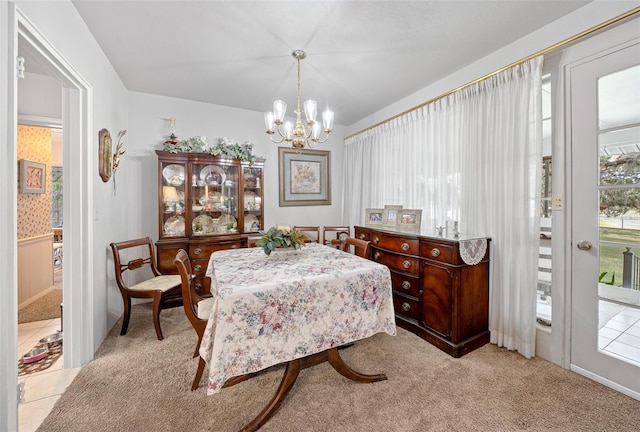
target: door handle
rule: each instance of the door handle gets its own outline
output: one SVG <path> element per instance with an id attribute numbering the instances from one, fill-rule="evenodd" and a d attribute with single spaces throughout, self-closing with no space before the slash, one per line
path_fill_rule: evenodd
<path id="1" fill-rule="evenodd" d="M 586 241 L 581 241 L 577 243 L 577 248 L 583 251 L 587 251 L 591 249 L 592 248 L 592 244 L 590 242 Z"/>

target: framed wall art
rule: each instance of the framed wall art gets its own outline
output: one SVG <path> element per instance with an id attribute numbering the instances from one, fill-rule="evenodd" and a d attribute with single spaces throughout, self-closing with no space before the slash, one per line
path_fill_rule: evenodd
<path id="1" fill-rule="evenodd" d="M 402 205 L 385 205 L 383 213 L 383 225 L 386 227 L 397 227 L 398 215 L 399 211 L 402 210 Z"/>
<path id="2" fill-rule="evenodd" d="M 42 194 L 46 192 L 46 164 L 35 162 L 23 159 L 19 160 L 19 177 L 20 193 Z"/>
<path id="3" fill-rule="evenodd" d="M 279 147 L 279 203 L 280 207 L 291 206 L 331 205 L 330 164 L 330 152 L 317 150 L 298 150 L 291 148 Z"/>
<path id="4" fill-rule="evenodd" d="M 99 175 L 103 182 L 108 182 L 111 177 L 112 171 L 112 140 L 109 131 L 106 129 L 101 129 L 99 132 L 99 149 L 98 153 L 99 157 Z"/>
<path id="5" fill-rule="evenodd" d="M 403 209 L 398 211 L 397 216 L 397 227 L 402 230 L 408 232 L 420 232 L 422 209 Z"/>
<path id="6" fill-rule="evenodd" d="M 365 218 L 365 227 L 372 226 L 381 226 L 383 223 L 383 217 L 384 209 L 366 209 Z"/>

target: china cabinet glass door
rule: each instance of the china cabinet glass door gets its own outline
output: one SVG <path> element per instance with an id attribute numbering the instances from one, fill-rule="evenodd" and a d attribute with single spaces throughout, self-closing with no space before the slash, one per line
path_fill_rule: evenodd
<path id="1" fill-rule="evenodd" d="M 191 230 L 193 236 L 218 235 L 238 232 L 237 220 L 238 216 L 238 167 L 232 166 L 196 163 L 190 165 L 191 181 Z"/>
<path id="2" fill-rule="evenodd" d="M 262 195 L 262 167 L 248 167 L 243 167 L 244 195 L 244 212 L 243 216 L 244 228 L 244 232 L 256 232 L 263 228 Z"/>
<path id="3" fill-rule="evenodd" d="M 164 162 L 161 164 L 162 176 L 161 222 L 162 230 L 163 237 L 180 237 L 185 236 L 185 166 L 182 164 Z"/>

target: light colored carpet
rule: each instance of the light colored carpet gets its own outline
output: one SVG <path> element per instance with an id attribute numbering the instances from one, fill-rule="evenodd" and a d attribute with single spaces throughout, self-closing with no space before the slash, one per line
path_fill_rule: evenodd
<path id="1" fill-rule="evenodd" d="M 34 301 L 21 309 L 18 310 L 18 324 L 30 322 L 60 318 L 61 316 L 60 304 L 62 303 L 63 291 L 64 290 L 55 288 L 42 297 Z"/>
<path id="2" fill-rule="evenodd" d="M 361 384 L 345 379 L 325 363 L 302 371 L 293 389 L 278 412 L 261 430 L 268 432 L 303 431 L 307 432 L 414 431 L 638 431 L 640 427 L 640 402 L 541 359 L 528 360 L 513 352 L 487 345 L 459 359 L 452 358 L 411 333 L 398 328 L 397 337 L 379 334 L 341 351 L 341 355 L 350 366 L 364 373 L 386 373 L 388 380 L 371 384 Z M 38 430 L 42 432 L 68 431 L 237 431 L 258 414 L 277 389 L 284 367 L 276 367 L 213 396 L 206 396 L 203 379 L 200 388 L 193 392 L 189 389 L 198 361 L 191 358 L 196 337 L 181 308 L 166 310 L 161 313 L 164 341 L 156 341 L 149 305 L 133 306 L 128 335 L 119 336 L 119 321 L 96 353 L 95 359 L 83 367 Z"/>

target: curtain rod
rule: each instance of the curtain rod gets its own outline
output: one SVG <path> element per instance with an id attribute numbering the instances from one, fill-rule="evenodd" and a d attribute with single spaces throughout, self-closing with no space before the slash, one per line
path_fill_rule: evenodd
<path id="1" fill-rule="evenodd" d="M 586 30 L 519 60 L 458 87 L 420 104 L 404 111 L 389 118 L 350 135 L 344 138 L 345 141 L 350 138 L 389 122 L 432 103 L 436 101 L 459 91 L 470 86 L 489 78 L 517 65 L 524 63 L 538 56 L 546 54 L 561 47 L 565 46 L 602 29 L 626 19 L 640 12 L 640 7 L 637 7 L 627 12 L 605 22 Z"/>

